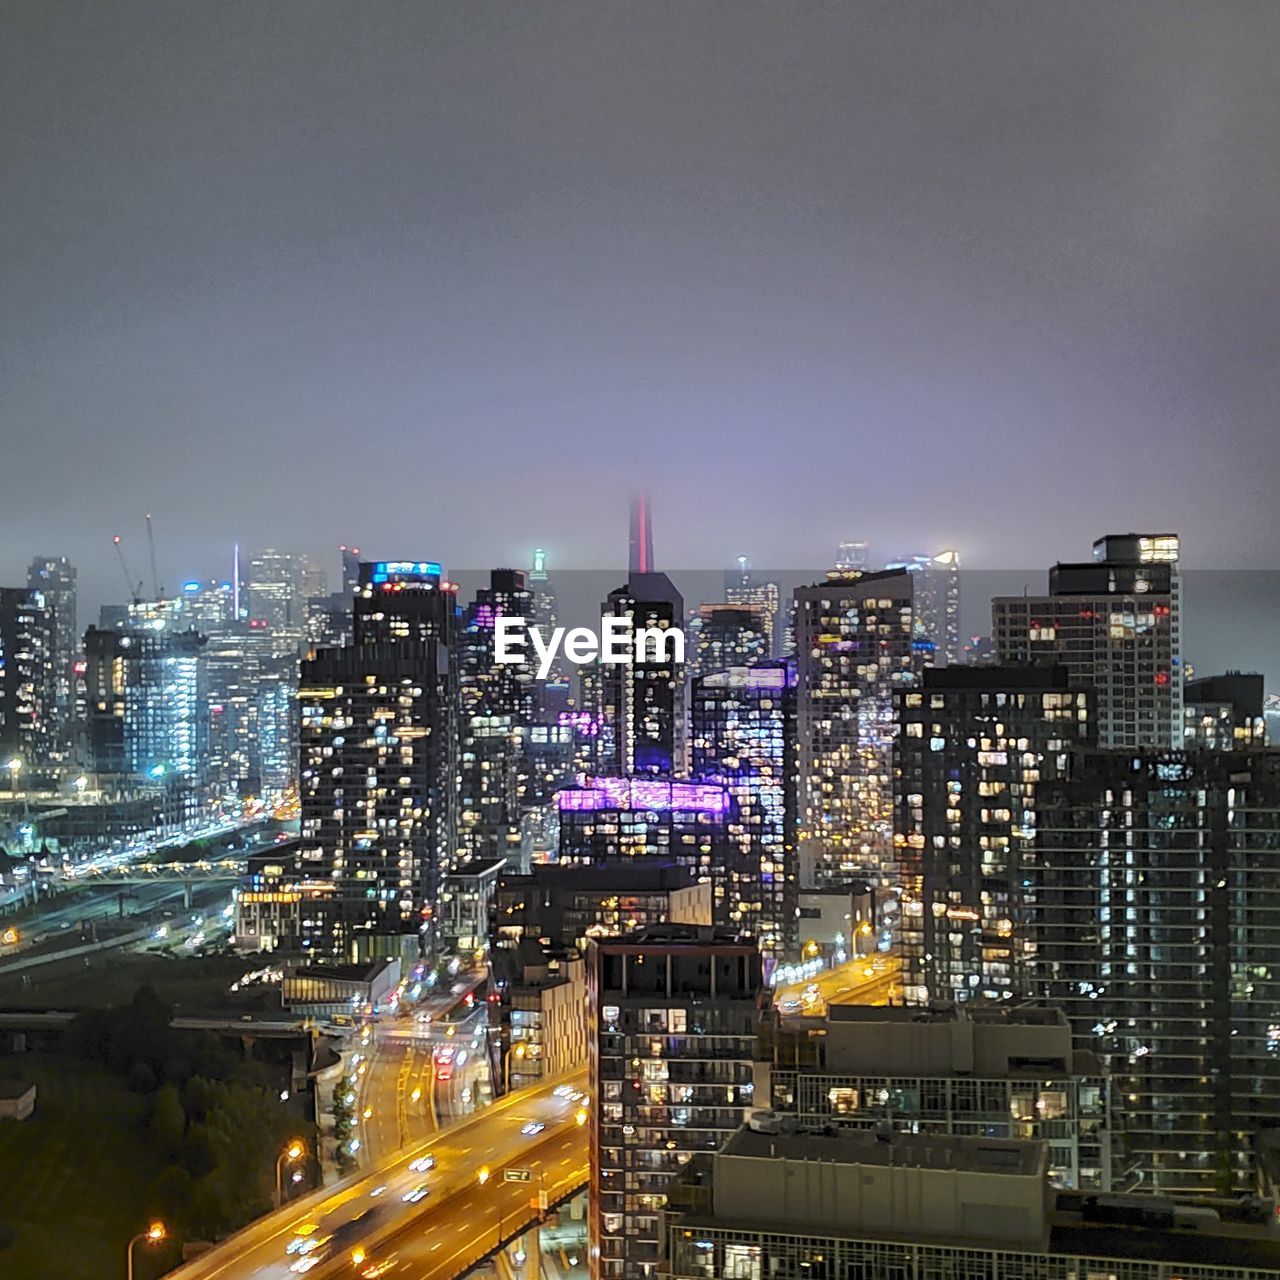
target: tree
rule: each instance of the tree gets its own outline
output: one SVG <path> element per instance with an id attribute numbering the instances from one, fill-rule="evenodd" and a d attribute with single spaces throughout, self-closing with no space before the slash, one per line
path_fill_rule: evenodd
<path id="1" fill-rule="evenodd" d="M 157 1092 L 152 1111 L 150 1130 L 158 1149 L 169 1159 L 173 1159 L 181 1148 L 186 1130 L 186 1116 L 177 1089 L 172 1085 L 165 1085 Z"/>

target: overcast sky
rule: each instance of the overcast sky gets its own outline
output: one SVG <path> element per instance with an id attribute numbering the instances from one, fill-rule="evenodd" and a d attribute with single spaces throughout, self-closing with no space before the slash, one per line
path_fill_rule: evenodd
<path id="1" fill-rule="evenodd" d="M 650 488 L 660 564 L 717 567 L 741 551 L 767 564 L 823 564 L 840 538 L 869 537 L 887 552 L 957 545 L 969 564 L 1031 566 L 1084 556 L 1094 535 L 1118 528 L 1175 529 L 1196 566 L 1271 566 L 1279 532 L 1280 4 L 1197 3 L 818 3 L 418 0 L 412 3 L 76 3 L 6 0 L 0 14 L 0 582 L 19 582 L 33 552 L 68 553 L 80 565 L 88 610 L 124 591 L 109 539 L 121 531 L 142 574 L 145 511 L 155 512 L 164 579 L 220 572 L 232 541 L 330 553 L 337 542 L 458 565 L 523 562 L 536 541 L 562 566 L 625 564 L 628 493 Z"/>

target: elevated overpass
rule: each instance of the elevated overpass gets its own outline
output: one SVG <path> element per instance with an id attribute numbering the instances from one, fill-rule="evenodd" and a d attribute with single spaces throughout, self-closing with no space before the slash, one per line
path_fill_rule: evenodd
<path id="1" fill-rule="evenodd" d="M 396 1253 L 405 1264 L 394 1273 L 398 1279 L 458 1277 L 539 1220 L 545 1210 L 569 1197 L 587 1183 L 587 1128 L 577 1122 L 578 1104 L 553 1092 L 558 1085 L 586 1089 L 586 1068 L 512 1094 L 473 1117 L 433 1136 L 430 1140 L 406 1146 L 369 1169 L 268 1214 L 168 1275 L 174 1280 L 292 1280 L 291 1264 L 297 1259 L 286 1250 L 299 1228 L 314 1224 L 319 1238 L 342 1230 L 342 1247 L 308 1272 L 313 1280 L 353 1275 L 352 1251 L 358 1247 L 370 1261 Z M 428 1154 L 435 1158 L 435 1167 L 426 1173 L 411 1171 L 408 1163 Z M 428 1195 L 415 1204 L 403 1198 L 425 1186 Z M 531 1125 L 545 1126 L 534 1134 L 522 1132 Z"/>

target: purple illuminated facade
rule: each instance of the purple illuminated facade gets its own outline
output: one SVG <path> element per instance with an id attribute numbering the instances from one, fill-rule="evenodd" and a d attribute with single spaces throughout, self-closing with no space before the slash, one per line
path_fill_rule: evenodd
<path id="1" fill-rule="evenodd" d="M 736 807 L 727 788 L 710 782 L 694 783 L 642 777 L 588 777 L 580 785 L 559 791 L 556 798 L 560 822 L 558 862 L 569 865 L 593 866 L 622 859 L 651 859 L 675 863 L 688 869 L 697 880 L 713 884 L 716 920 L 728 920 L 732 886 L 740 876 L 741 855 L 729 838 L 729 828 Z"/>
<path id="2" fill-rule="evenodd" d="M 734 808 L 727 824 L 728 838 L 738 854 L 727 873 L 732 877 L 726 888 L 727 923 L 759 940 L 762 951 L 773 960 L 789 959 L 797 945 L 798 872 L 796 846 L 796 663 L 790 658 L 750 667 L 737 666 L 696 678 L 692 686 L 691 758 L 694 779 L 725 788 Z"/>
<path id="3" fill-rule="evenodd" d="M 727 791 L 719 785 L 702 783 L 687 783 L 635 778 L 595 777 L 586 779 L 585 785 L 559 791 L 556 802 L 561 811 L 613 809 L 644 810 L 663 812 L 678 810 L 723 815 L 728 811 L 730 799 Z"/>

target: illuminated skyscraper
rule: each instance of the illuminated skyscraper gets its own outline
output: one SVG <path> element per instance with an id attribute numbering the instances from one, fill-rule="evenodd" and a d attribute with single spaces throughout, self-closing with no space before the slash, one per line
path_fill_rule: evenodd
<path id="1" fill-rule="evenodd" d="M 533 597 L 520 570 L 494 569 L 488 587 L 480 588 L 464 616 L 460 640 L 461 676 L 460 838 L 469 856 L 487 860 L 499 858 L 519 867 L 522 853 L 521 824 L 523 801 L 528 788 L 529 765 L 523 754 L 526 730 L 534 723 L 538 704 L 537 686 L 531 666 L 496 662 L 493 629 L 497 617 L 533 618 Z"/>
<path id="2" fill-rule="evenodd" d="M 738 940 L 731 931 L 669 924 L 619 938 L 592 940 L 588 952 L 588 1044 L 591 1098 L 589 1255 L 592 1280 L 646 1280 L 657 1275 L 661 1218 L 668 1185 L 695 1152 L 715 1152 L 738 1127 L 753 1101 L 752 1069 L 762 989 L 761 957 L 754 942 Z"/>
<path id="3" fill-rule="evenodd" d="M 438 640 L 367 644 L 323 651 L 302 664 L 299 711 L 301 829 L 300 866 L 304 878 L 326 884 L 326 894 L 309 902 L 302 943 L 314 952 L 355 961 L 386 954 L 413 956 L 433 943 L 431 928 L 442 878 L 452 866 L 456 855 L 456 695 L 447 648 Z"/>
<path id="4" fill-rule="evenodd" d="M 795 590 L 798 682 L 797 725 L 799 779 L 800 874 L 803 887 L 839 886 L 854 878 L 884 885 L 892 859 L 893 751 L 897 731 L 894 693 L 915 684 L 926 656 L 915 642 L 912 576 L 902 569 L 873 573 L 832 571 L 825 582 Z"/>
<path id="5" fill-rule="evenodd" d="M 1180 621 L 1179 544 L 1176 535 L 1108 535 L 1095 542 L 1093 562 L 1055 565 L 1050 571 L 1048 595 L 999 597 L 992 601 L 993 629 L 1001 663 L 1059 663 L 1067 668 L 1074 688 L 1093 688 L 1098 692 L 1099 746 L 1177 748 L 1184 737 Z"/>
<path id="6" fill-rule="evenodd" d="M 1035 904 L 1037 797 L 1040 786 L 1064 774 L 1070 749 L 1091 744 L 1093 732 L 1092 692 L 1070 689 L 1064 668 L 957 667 L 924 670 L 921 688 L 900 691 L 896 781 L 897 802 L 895 882 L 903 891 L 899 944 L 907 996 L 923 1003 L 932 998 L 963 1000 L 1026 995 L 1029 990 L 1028 966 L 1035 951 L 1031 917 Z"/>
<path id="7" fill-rule="evenodd" d="M 886 569 L 903 568 L 913 575 L 916 639 L 933 644 L 933 665 L 942 666 L 961 661 L 962 655 L 960 572 L 959 554 L 954 550 L 945 550 L 933 555 L 915 555 L 887 564 Z"/>
<path id="8" fill-rule="evenodd" d="M 713 917 L 717 923 L 727 923 L 732 909 L 731 892 L 749 877 L 748 862 L 739 845 L 728 838 L 735 807 L 727 789 L 718 783 L 674 782 L 653 778 L 586 777 L 581 784 L 561 789 L 555 797 L 559 814 L 559 863 L 567 865 L 594 866 L 617 860 L 643 859 L 677 864 L 687 869 L 697 881 L 713 885 Z"/>
<path id="9" fill-rule="evenodd" d="M 707 674 L 733 667 L 751 665 L 769 658 L 771 629 L 764 607 L 759 605 L 718 603 L 701 605 L 690 621 L 688 639 L 694 649 L 689 664 L 691 675 Z"/>
<path id="10" fill-rule="evenodd" d="M 360 552 L 358 547 L 349 547 L 345 544 L 339 547 L 341 558 L 341 592 L 346 598 L 349 604 L 353 601 L 360 584 Z"/>
<path id="11" fill-rule="evenodd" d="M 57 687 L 54 658 L 57 642 L 57 619 L 40 592 L 21 588 L 0 588 L 0 770 L 17 761 L 5 780 L 11 783 L 19 769 L 43 768 L 51 764 L 58 748 Z"/>
<path id="12" fill-rule="evenodd" d="M 310 903 L 303 926 L 308 944 L 318 952 L 354 958 L 434 947 L 434 920 L 441 882 L 458 858 L 459 675 L 456 587 L 444 579 L 439 563 L 398 561 L 362 563 L 355 605 L 354 645 L 321 651 L 303 665 L 299 697 L 300 796 L 302 811 L 300 858 L 304 877 L 326 881 L 330 891 Z"/>
<path id="13" fill-rule="evenodd" d="M 642 630 L 653 634 L 645 649 L 646 661 L 602 665 L 600 669 L 602 712 L 610 725 L 612 755 L 608 766 L 618 774 L 682 775 L 685 770 L 685 681 L 683 653 L 665 632 L 682 627 L 683 599 L 666 574 L 653 572 L 632 576 L 625 585 L 612 592 L 602 606 L 602 615 L 628 618 L 632 637 Z"/>
<path id="14" fill-rule="evenodd" d="M 274 631 L 300 644 L 305 622 L 305 597 L 303 587 L 303 563 L 300 557 L 269 549 L 257 552 L 249 562 L 248 587 L 249 619 L 263 621 Z"/>
<path id="15" fill-rule="evenodd" d="M 724 602 L 733 605 L 753 606 L 762 609 L 767 645 L 765 657 L 779 657 L 783 628 L 780 616 L 780 594 L 777 582 L 761 580 L 754 574 L 746 556 L 738 556 L 734 567 L 724 574 Z"/>
<path id="16" fill-rule="evenodd" d="M 714 782 L 726 788 L 734 804 L 727 820 L 727 837 L 739 853 L 726 867 L 726 923 L 757 938 L 762 950 L 773 959 L 789 957 L 797 942 L 796 772 L 795 661 L 779 660 L 748 667 L 739 666 L 699 677 L 692 684 L 691 774 L 697 781 Z"/>
<path id="17" fill-rule="evenodd" d="M 76 569 L 66 556 L 35 557 L 28 570 L 28 589 L 40 593 L 52 623 L 53 641 L 50 653 L 53 682 L 53 729 L 60 754 L 69 748 L 73 734 L 74 711 L 73 666 L 80 652 L 80 636 L 77 624 Z"/>
<path id="18" fill-rule="evenodd" d="M 194 631 L 169 630 L 162 626 L 151 629 L 136 628 L 121 635 L 119 643 L 124 665 L 124 753 L 126 770 L 137 778 L 169 784 L 179 780 L 194 800 L 207 782 L 208 760 L 208 724 L 206 639 Z"/>

